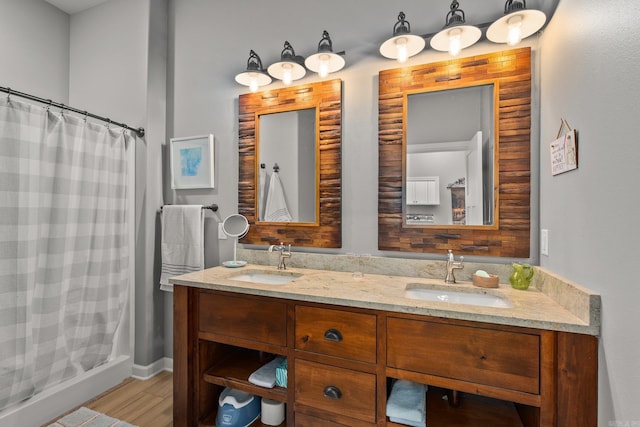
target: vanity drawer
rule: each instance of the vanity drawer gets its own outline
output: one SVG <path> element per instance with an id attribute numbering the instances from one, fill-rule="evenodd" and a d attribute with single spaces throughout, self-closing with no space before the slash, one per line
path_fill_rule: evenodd
<path id="1" fill-rule="evenodd" d="M 540 394 L 540 335 L 432 322 L 394 318 L 390 317 L 387 321 L 387 365 L 395 368 L 448 378 L 463 380 L 469 382 L 535 394 Z"/>
<path id="2" fill-rule="evenodd" d="M 226 337 L 280 346 L 286 346 L 287 307 L 285 303 L 262 298 L 252 298 L 245 296 L 237 296 L 201 291 L 199 295 L 198 306 L 199 331 L 215 334 L 221 337 Z"/>
<path id="3" fill-rule="evenodd" d="M 377 319 L 376 315 L 357 313 L 346 311 L 297 305 L 295 309 L 295 347 L 300 350 L 371 363 L 376 363 L 376 329 Z"/>
<path id="4" fill-rule="evenodd" d="M 295 399 L 296 405 L 303 405 L 340 415 L 374 423 L 376 419 L 376 375 L 345 369 L 299 359 L 295 360 Z"/>

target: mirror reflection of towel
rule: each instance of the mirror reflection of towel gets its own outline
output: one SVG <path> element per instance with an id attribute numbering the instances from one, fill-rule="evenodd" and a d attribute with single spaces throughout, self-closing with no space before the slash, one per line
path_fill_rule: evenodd
<path id="1" fill-rule="evenodd" d="M 270 179 L 266 202 L 265 204 L 264 221 L 283 222 L 291 222 L 292 218 L 288 209 L 281 181 L 277 172 L 273 172 Z"/>

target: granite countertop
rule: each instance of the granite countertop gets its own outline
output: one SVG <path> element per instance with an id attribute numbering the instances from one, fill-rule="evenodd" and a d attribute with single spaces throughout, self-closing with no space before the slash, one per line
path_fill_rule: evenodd
<path id="1" fill-rule="evenodd" d="M 279 285 L 263 284 L 233 280 L 233 276 L 250 273 L 279 273 L 276 267 L 250 264 L 241 268 L 215 267 L 168 279 L 171 284 L 201 288 L 303 301 L 331 304 L 340 306 L 364 308 L 490 323 L 596 335 L 600 334 L 600 297 L 589 290 L 565 281 L 542 269 L 536 267 L 537 278 L 527 291 L 515 290 L 509 285 L 501 284 L 496 289 L 484 289 L 467 282 L 446 285 L 442 279 L 364 273 L 360 278 L 349 272 L 295 268 L 288 268 L 280 273 L 300 276 L 288 283 Z M 476 293 L 485 293 L 506 298 L 513 305 L 509 308 L 490 307 L 413 299 L 404 296 L 408 284 L 446 290 L 459 290 Z"/>

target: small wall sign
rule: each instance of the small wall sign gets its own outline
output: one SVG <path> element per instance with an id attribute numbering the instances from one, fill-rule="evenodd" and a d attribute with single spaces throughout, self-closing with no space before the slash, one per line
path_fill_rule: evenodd
<path id="1" fill-rule="evenodd" d="M 550 143 L 550 149 L 551 171 L 553 176 L 576 169 L 578 166 L 578 156 L 577 133 L 575 129 L 569 129 L 566 133 L 560 136 L 555 140 Z M 563 125 L 568 126 L 563 119 Z"/>

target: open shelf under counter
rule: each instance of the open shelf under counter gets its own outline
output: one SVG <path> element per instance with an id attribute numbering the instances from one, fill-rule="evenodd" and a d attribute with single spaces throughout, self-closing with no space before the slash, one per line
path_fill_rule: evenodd
<path id="1" fill-rule="evenodd" d="M 483 427 L 487 426 L 496 427 L 522 427 L 523 425 L 514 404 L 510 402 L 460 392 L 460 401 L 458 406 L 451 406 L 447 398 L 447 390 L 435 387 L 428 387 L 426 408 L 427 416 L 426 427 Z M 387 418 L 386 427 L 406 427 L 406 425 L 392 422 Z"/>
<path id="2" fill-rule="evenodd" d="M 203 380 L 208 383 L 231 388 L 249 393 L 261 397 L 275 400 L 281 402 L 287 402 L 287 389 L 282 387 L 276 386 L 272 388 L 261 387 L 248 381 L 249 376 L 255 371 L 273 359 L 273 357 L 266 359 L 260 357 L 259 352 L 239 349 L 240 350 L 230 352 L 229 356 L 225 358 L 205 371 L 203 375 Z"/>

